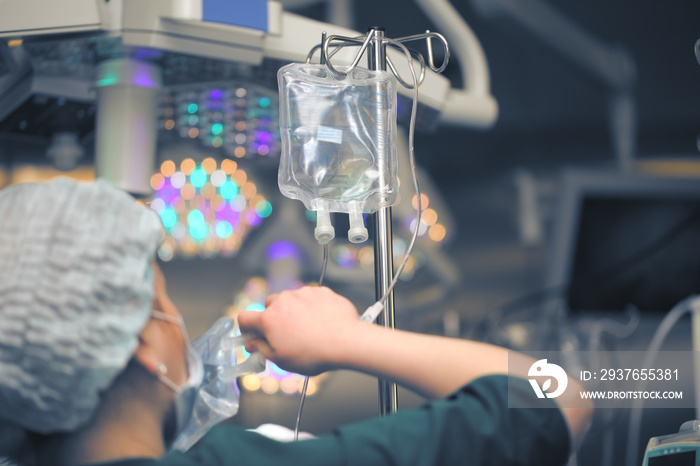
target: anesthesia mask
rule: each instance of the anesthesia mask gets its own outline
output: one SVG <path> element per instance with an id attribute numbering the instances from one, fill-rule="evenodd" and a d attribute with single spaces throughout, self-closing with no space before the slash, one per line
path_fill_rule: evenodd
<path id="1" fill-rule="evenodd" d="M 260 372 L 265 369 L 266 362 L 260 353 L 254 353 L 244 361 L 238 362 L 237 349 L 243 346 L 250 337 L 246 335 L 241 335 L 233 319 L 223 316 L 204 334 L 193 342 L 190 349 L 202 363 L 203 376 L 193 401 L 193 407 L 188 422 L 180 432 L 173 445 L 176 450 L 186 451 L 215 425 L 237 413 L 239 405 L 240 391 L 236 382 L 237 377 L 250 373 Z"/>

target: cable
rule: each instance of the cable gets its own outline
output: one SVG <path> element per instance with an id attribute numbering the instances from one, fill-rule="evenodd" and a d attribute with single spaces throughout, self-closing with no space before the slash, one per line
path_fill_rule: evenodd
<path id="1" fill-rule="evenodd" d="M 662 321 L 656 331 L 650 343 L 641 366 L 647 368 L 653 366 L 656 357 L 659 352 L 664 341 L 673 326 L 687 313 L 695 311 L 700 311 L 700 296 L 692 296 L 682 301 L 672 308 Z M 627 466 L 637 466 L 637 451 L 639 443 L 639 438 L 641 426 L 643 398 L 634 400 L 632 410 L 630 416 L 630 425 L 628 433 L 627 448 L 626 454 Z M 647 381 L 643 381 L 640 385 L 640 390 L 644 390 Z"/>
<path id="2" fill-rule="evenodd" d="M 297 442 L 298 438 L 300 424 L 301 418 L 302 413 L 308 388 L 309 376 L 305 376 L 301 393 L 300 400 L 296 422 L 294 432 L 294 441 Z M 319 287 L 323 286 L 323 283 L 327 267 L 329 255 L 329 247 L 327 243 L 323 247 L 323 260 L 322 264 L 320 277 L 318 283 Z"/>

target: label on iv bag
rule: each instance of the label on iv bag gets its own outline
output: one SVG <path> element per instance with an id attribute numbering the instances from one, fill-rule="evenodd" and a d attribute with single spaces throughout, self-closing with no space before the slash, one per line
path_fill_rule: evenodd
<path id="1" fill-rule="evenodd" d="M 332 128 L 324 126 L 319 125 L 317 129 L 317 134 L 316 138 L 318 141 L 331 142 L 329 143 L 342 144 L 342 139 L 343 131 L 340 129 Z"/>

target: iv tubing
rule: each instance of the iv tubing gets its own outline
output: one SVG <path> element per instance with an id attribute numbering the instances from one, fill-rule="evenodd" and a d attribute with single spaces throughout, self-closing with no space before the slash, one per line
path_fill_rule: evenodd
<path id="1" fill-rule="evenodd" d="M 641 367 L 653 367 L 654 361 L 665 339 L 672 328 L 687 312 L 700 312 L 700 296 L 692 296 L 682 301 L 672 308 L 664 318 L 655 333 L 649 346 Z M 638 399 L 633 401 L 633 407 L 630 416 L 630 421 L 628 435 L 626 457 L 626 462 L 627 466 L 638 466 L 637 453 L 642 417 L 642 411 L 643 399 Z M 642 382 L 640 389 L 643 390 L 646 384 Z"/>
<path id="2" fill-rule="evenodd" d="M 364 322 L 373 322 L 383 310 L 385 303 L 398 280 L 407 262 L 414 247 L 420 227 L 422 209 L 421 194 L 417 178 L 415 162 L 414 145 L 415 122 L 416 118 L 418 97 L 418 89 L 417 78 L 410 53 L 402 43 L 388 39 L 388 43 L 401 49 L 406 55 L 414 84 L 413 91 L 413 101 L 409 126 L 409 163 L 417 201 L 415 227 L 410 241 L 403 259 L 394 275 L 393 279 L 382 297 L 376 303 L 365 310 L 360 318 Z"/>
<path id="3" fill-rule="evenodd" d="M 303 408 L 305 400 L 308 387 L 309 376 L 305 376 L 301 394 L 299 407 L 294 431 L 294 442 L 298 442 L 298 437 L 301 418 Z M 319 287 L 323 286 L 323 283 L 327 267 L 329 255 L 329 247 L 327 243 L 323 245 L 323 260 L 321 270 L 321 274 L 318 283 Z"/>

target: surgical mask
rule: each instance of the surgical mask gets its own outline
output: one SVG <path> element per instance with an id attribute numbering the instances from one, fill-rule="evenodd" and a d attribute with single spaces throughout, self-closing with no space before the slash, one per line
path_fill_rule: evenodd
<path id="1" fill-rule="evenodd" d="M 163 364 L 159 365 L 157 375 L 160 381 L 173 390 L 175 394 L 174 401 L 174 406 L 176 421 L 175 432 L 173 438 L 180 434 L 188 423 L 190 421 L 197 397 L 198 390 L 202 383 L 204 373 L 202 361 L 198 354 L 192 350 L 182 318 L 152 310 L 152 318 L 178 324 L 181 328 L 185 344 L 186 363 L 188 374 L 188 381 L 182 386 L 177 386 L 167 375 L 167 367 Z"/>
<path id="2" fill-rule="evenodd" d="M 223 316 L 206 332 L 192 343 L 191 348 L 203 365 L 204 377 L 195 398 L 193 413 L 184 429 L 176 439 L 172 447 L 185 452 L 215 425 L 222 421 L 235 415 L 238 411 L 240 394 L 236 379 L 245 374 L 264 371 L 266 362 L 260 353 L 251 354 L 244 362 L 238 362 L 237 352 L 250 337 L 246 335 L 241 335 L 233 319 Z"/>

